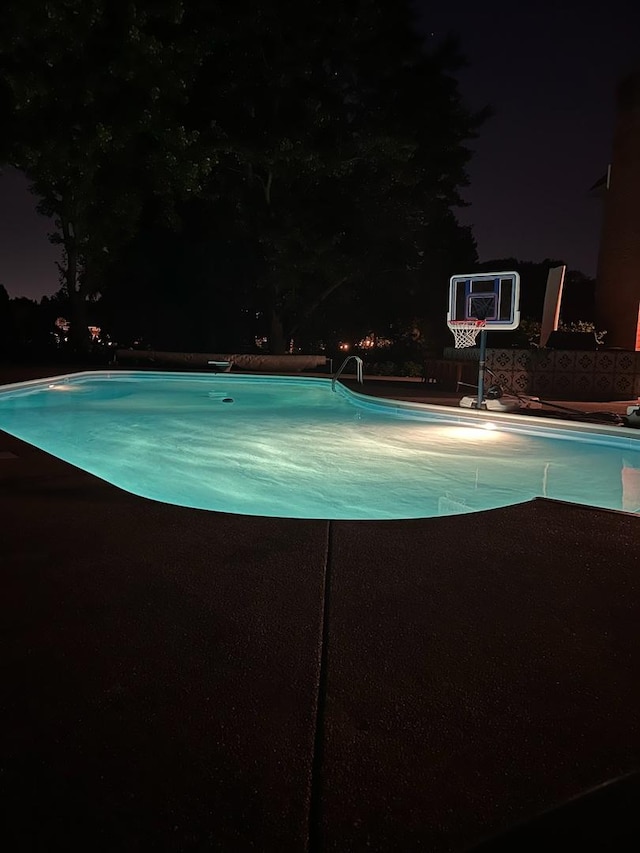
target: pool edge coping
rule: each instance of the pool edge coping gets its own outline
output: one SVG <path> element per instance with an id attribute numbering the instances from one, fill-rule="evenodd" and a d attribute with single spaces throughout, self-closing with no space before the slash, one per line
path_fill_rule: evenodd
<path id="1" fill-rule="evenodd" d="M 622 425 L 612 425 L 591 423 L 554 418 L 541 418 L 519 413 L 466 409 L 462 411 L 457 407 L 374 396 L 358 391 L 354 391 L 338 381 L 335 387 L 338 393 L 357 404 L 372 409 L 390 410 L 397 413 L 410 412 L 435 413 L 456 424 L 476 426 L 478 422 L 510 425 L 515 431 L 537 435 L 553 433 L 578 433 L 585 436 L 617 438 L 622 444 L 626 439 L 630 450 L 640 439 L 640 430 Z M 328 384 L 332 383 L 331 377 L 303 376 L 293 376 L 282 374 L 272 374 L 268 376 L 252 373 L 230 374 L 175 371 L 107 370 L 80 371 L 1 385 L 0 394 L 15 390 L 26 389 L 70 379 L 96 377 L 106 378 L 143 376 L 168 377 L 197 377 L 204 381 L 210 380 L 227 382 L 235 380 L 254 379 L 265 382 L 285 381 L 291 384 Z"/>

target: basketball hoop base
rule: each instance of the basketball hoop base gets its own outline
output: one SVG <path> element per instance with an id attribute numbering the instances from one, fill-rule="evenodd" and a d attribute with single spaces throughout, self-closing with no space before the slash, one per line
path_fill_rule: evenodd
<path id="1" fill-rule="evenodd" d="M 481 402 L 480 410 L 504 412 L 516 411 L 522 407 L 521 401 L 517 398 L 502 397 L 499 399 L 486 399 Z M 464 408 L 477 409 L 477 396 L 465 396 L 459 401 L 459 406 Z"/>
<path id="2" fill-rule="evenodd" d="M 640 428 L 640 405 L 633 406 L 627 407 L 627 411 L 625 421 L 625 425 L 636 428 Z"/>

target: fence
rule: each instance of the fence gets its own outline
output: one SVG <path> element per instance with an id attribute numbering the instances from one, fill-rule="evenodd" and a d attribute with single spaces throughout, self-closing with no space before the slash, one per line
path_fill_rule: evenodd
<path id="1" fill-rule="evenodd" d="M 584 400 L 589 401 L 634 400 L 640 396 L 640 352 L 617 350 L 577 351 L 545 349 L 532 350 L 512 349 L 492 349 L 487 351 L 487 366 L 494 374 L 493 379 L 504 388 L 530 395 L 559 400 Z"/>

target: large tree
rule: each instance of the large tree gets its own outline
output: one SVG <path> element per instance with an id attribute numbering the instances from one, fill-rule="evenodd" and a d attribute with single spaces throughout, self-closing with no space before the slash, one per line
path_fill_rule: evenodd
<path id="1" fill-rule="evenodd" d="M 451 221 L 451 207 L 461 203 L 459 189 L 466 184 L 465 166 L 471 154 L 465 146 L 484 117 L 464 109 L 453 74 L 460 59 L 451 43 L 427 54 L 412 26 L 410 4 L 401 0 L 322 0 L 304 3 L 282 0 L 278 2 L 248 2 L 218 22 L 226 34 L 218 51 L 205 61 L 193 104 L 215 98 L 221 124 L 216 127 L 220 164 L 214 190 L 235 196 L 239 219 L 260 247 L 264 267 L 257 283 L 260 304 L 268 320 L 271 348 L 281 352 L 289 336 L 302 328 L 314 311 L 340 287 L 379 290 L 382 281 L 388 293 L 411 289 L 419 272 L 427 273 L 432 262 L 430 234 L 439 223 Z"/>
<path id="2" fill-rule="evenodd" d="M 144 204 L 154 201 L 169 216 L 173 194 L 183 195 L 197 190 L 207 161 L 189 156 L 198 139 L 185 128 L 180 115 L 200 60 L 198 43 L 184 27 L 182 3 L 169 0 L 140 5 L 99 0 L 88 4 L 80 0 L 6 0 L 0 12 L 0 113 L 4 130 L 0 142 L 0 160 L 22 170 L 31 182 L 40 212 L 53 218 L 55 230 L 50 239 L 62 244 L 61 282 L 71 300 L 73 337 L 79 349 L 87 345 L 86 301 L 100 286 L 100 272 L 104 258 L 118 250 L 134 231 Z"/>

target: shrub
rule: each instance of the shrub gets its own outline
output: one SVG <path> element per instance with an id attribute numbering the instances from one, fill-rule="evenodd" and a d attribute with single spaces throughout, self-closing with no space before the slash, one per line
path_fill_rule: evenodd
<path id="1" fill-rule="evenodd" d="M 423 367 L 420 363 L 413 361 L 407 361 L 401 366 L 399 375 L 409 377 L 421 377 L 423 374 Z"/>

